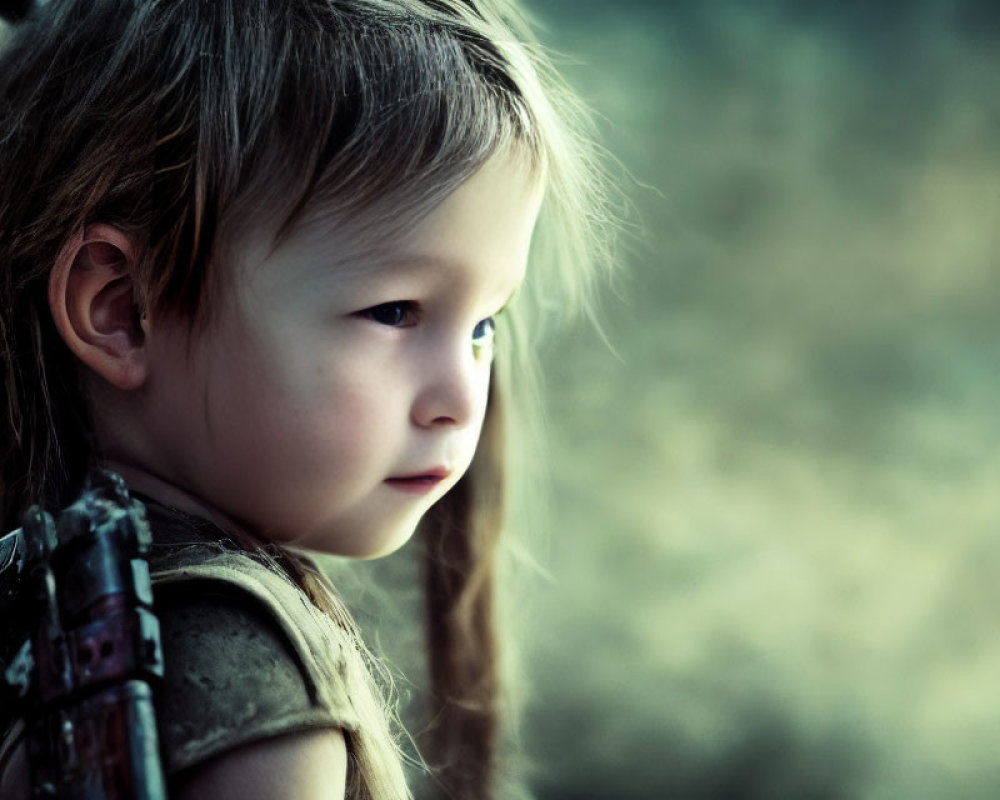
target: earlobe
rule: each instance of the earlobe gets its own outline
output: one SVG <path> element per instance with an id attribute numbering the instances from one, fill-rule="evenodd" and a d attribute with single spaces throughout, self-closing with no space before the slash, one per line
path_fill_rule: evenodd
<path id="1" fill-rule="evenodd" d="M 139 251 L 130 237 L 115 227 L 96 223 L 77 233 L 60 251 L 49 277 L 48 294 L 49 306 L 56 328 L 74 355 L 92 371 L 117 388 L 128 390 L 137 389 L 145 382 L 147 375 L 145 337 L 136 312 L 134 276 Z"/>

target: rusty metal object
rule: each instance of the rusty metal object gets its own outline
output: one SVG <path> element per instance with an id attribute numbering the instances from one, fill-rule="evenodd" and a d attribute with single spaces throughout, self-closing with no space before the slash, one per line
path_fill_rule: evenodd
<path id="1" fill-rule="evenodd" d="M 4 634 L 0 652 L 0 708 L 15 708 L 27 721 L 33 797 L 75 800 L 165 800 L 166 794 L 159 753 L 151 690 L 164 672 L 158 622 L 152 611 L 152 590 L 146 558 L 152 542 L 142 503 L 131 498 L 120 476 L 95 469 L 80 497 L 60 514 L 57 521 L 36 506 L 25 515 L 23 527 L 0 539 L 0 619 L 20 621 L 20 629 Z"/>

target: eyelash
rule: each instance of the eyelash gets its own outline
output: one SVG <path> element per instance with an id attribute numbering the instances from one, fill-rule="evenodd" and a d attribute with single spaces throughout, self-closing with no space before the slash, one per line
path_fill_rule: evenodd
<path id="1" fill-rule="evenodd" d="M 358 315 L 381 325 L 400 328 L 411 327 L 419 321 L 420 311 L 418 304 L 412 301 L 396 301 L 377 305 L 359 312 Z"/>
<path id="2" fill-rule="evenodd" d="M 495 338 L 497 325 L 496 314 L 480 321 L 475 327 L 473 331 L 473 346 L 474 350 L 479 351 L 492 348 Z M 479 334 L 480 329 L 484 324 L 488 326 L 488 334 Z M 489 341 L 485 343 L 479 341 L 486 335 Z"/>
<path id="3" fill-rule="evenodd" d="M 416 325 L 419 321 L 421 308 L 415 301 L 394 301 L 387 303 L 380 304 L 358 312 L 358 316 L 368 319 L 378 324 L 398 328 L 407 328 Z M 496 314 L 479 321 L 473 330 L 473 347 L 477 352 L 492 347 L 496 332 L 498 318 L 502 311 Z M 488 326 L 489 333 L 479 331 L 484 325 Z M 480 340 L 488 335 L 489 341 L 483 344 Z"/>

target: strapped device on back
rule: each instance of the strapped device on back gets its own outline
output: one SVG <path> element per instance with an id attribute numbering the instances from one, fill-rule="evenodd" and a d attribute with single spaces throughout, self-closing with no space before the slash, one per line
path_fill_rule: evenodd
<path id="1" fill-rule="evenodd" d="M 33 798 L 165 800 L 166 793 L 158 749 L 152 690 L 163 671 L 158 622 L 152 611 L 152 589 L 146 556 L 152 543 L 143 505 L 130 497 L 122 479 L 111 472 L 93 470 L 80 497 L 54 520 L 48 512 L 33 506 L 24 517 L 23 525 L 0 539 L 0 695 L 1 723 L 25 719 Z"/>

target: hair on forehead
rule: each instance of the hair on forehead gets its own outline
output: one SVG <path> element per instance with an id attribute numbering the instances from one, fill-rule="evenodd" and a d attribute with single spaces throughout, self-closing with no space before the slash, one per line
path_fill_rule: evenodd
<path id="1" fill-rule="evenodd" d="M 184 93 L 158 115 L 160 130 L 173 132 L 177 161 L 157 167 L 162 172 L 193 170 L 194 197 L 205 202 L 187 210 L 196 231 L 218 231 L 223 247 L 246 226 L 270 225 L 278 242 L 305 216 L 321 216 L 366 237 L 388 238 L 415 223 L 500 148 L 518 147 L 533 164 L 541 160 L 532 114 L 511 64 L 495 43 L 500 23 L 472 14 L 463 3 L 365 2 L 277 2 L 245 0 L 218 18 L 228 3 L 202 4 L 194 12 L 213 19 L 173 19 L 162 75 L 164 85 L 196 82 L 201 96 L 193 118 Z M 191 43 L 204 37 L 196 62 L 190 58 Z M 202 268 L 199 257 L 190 259 L 193 271 Z M 202 249 L 196 235 L 191 243 L 196 254 Z"/>
<path id="2" fill-rule="evenodd" d="M 516 148 L 535 170 L 545 167 L 548 216 L 569 233 L 553 248 L 576 250 L 550 260 L 558 288 L 573 296 L 590 281 L 585 263 L 602 247 L 588 229 L 605 200 L 587 137 L 581 135 L 575 99 L 554 74 L 510 0 L 86 0 L 50 0 L 16 29 L 4 53 L 0 83 L 12 144 L 2 155 L 36 164 L 12 176 L 19 182 L 56 189 L 9 210 L 10 228 L 42 230 L 41 249 L 51 251 L 89 220 L 109 221 L 135 234 L 146 247 L 137 279 L 143 304 L 170 306 L 194 319 L 225 282 L 225 271 L 216 267 L 248 228 L 271 227 L 279 241 L 307 214 L 321 214 L 343 226 L 364 229 L 368 238 L 384 238 L 415 223 L 500 148 Z M 44 157 L 38 159 L 37 141 L 45 141 Z"/>

